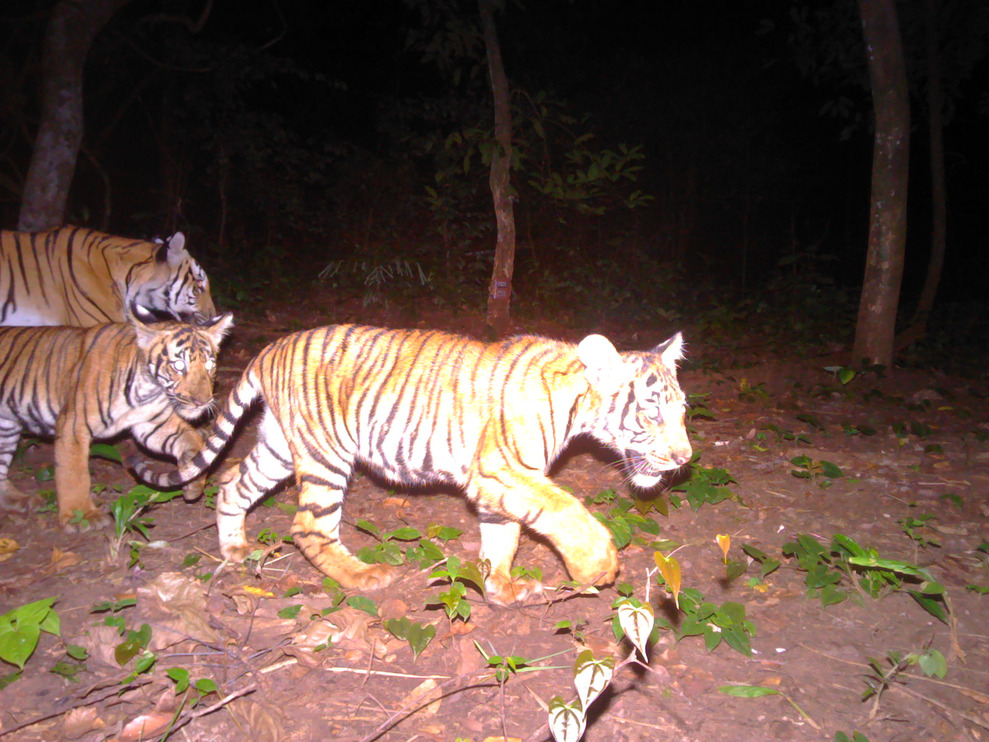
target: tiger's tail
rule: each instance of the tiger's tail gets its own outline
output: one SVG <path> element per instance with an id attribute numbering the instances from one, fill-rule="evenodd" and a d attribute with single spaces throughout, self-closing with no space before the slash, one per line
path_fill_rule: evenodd
<path id="1" fill-rule="evenodd" d="M 225 400 L 223 409 L 219 413 L 206 433 L 202 449 L 186 461 L 180 462 L 177 468 L 168 472 L 158 472 L 153 469 L 148 461 L 136 455 L 127 458 L 126 465 L 138 479 L 159 490 L 170 490 L 175 489 L 203 474 L 211 467 L 230 441 L 240 420 L 260 395 L 262 391 L 260 381 L 250 366 L 244 372 Z"/>

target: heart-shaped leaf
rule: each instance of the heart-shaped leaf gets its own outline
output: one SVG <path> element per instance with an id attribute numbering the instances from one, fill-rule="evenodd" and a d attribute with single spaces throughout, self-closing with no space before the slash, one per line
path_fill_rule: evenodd
<path id="1" fill-rule="evenodd" d="M 584 733 L 586 723 L 583 708 L 579 700 L 575 700 L 570 704 L 566 704 L 561 697 L 557 696 L 550 701 L 549 708 L 549 724 L 550 730 L 556 742 L 578 742 Z"/>
<path id="2" fill-rule="evenodd" d="M 595 659 L 591 650 L 584 650 L 577 657 L 574 668 L 574 682 L 582 708 L 587 709 L 605 689 L 610 682 L 614 669 L 614 658 L 610 656 L 600 659 Z"/>

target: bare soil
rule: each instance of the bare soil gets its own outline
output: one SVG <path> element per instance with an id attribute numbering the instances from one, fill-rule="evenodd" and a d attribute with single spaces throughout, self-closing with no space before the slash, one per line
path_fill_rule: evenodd
<path id="1" fill-rule="evenodd" d="M 734 479 L 731 498 L 693 510 L 685 501 L 657 519 L 665 554 L 676 549 L 685 588 L 697 588 L 712 603 L 739 602 L 752 624 L 751 657 L 722 644 L 708 652 L 702 638 L 661 630 L 646 669 L 626 666 L 591 710 L 585 740 L 831 740 L 840 732 L 882 742 L 989 739 L 989 598 L 966 586 L 989 586 L 988 556 L 977 548 L 989 540 L 989 405 L 986 384 L 927 372 L 893 370 L 884 376 L 862 375 L 844 387 L 824 369 L 833 358 L 766 357 L 758 344 L 729 358 L 687 330 L 691 358 L 680 378 L 686 392 L 703 395 L 715 419 L 694 418 L 691 433 L 702 466 L 725 468 Z M 397 584 L 372 594 L 377 617 L 349 606 L 337 611 L 319 573 L 287 542 L 270 551 L 259 570 L 229 567 L 207 579 L 219 565 L 213 513 L 205 501 L 186 504 L 180 497 L 149 512 L 151 541 L 131 566 L 126 543 L 115 557 L 108 533 L 62 534 L 51 511 L 0 519 L 0 535 L 20 545 L 0 566 L 0 612 L 56 595 L 62 637 L 44 634 L 20 677 L 0 691 L 0 740 L 159 740 L 174 718 L 173 740 L 361 740 L 550 739 L 543 707 L 555 695 L 573 699 L 572 661 L 585 648 L 623 658 L 631 648 L 616 641 L 611 620 L 615 587 L 590 596 L 548 592 L 543 601 L 505 609 L 469 591 L 470 619 L 452 621 L 426 601 L 447 589 L 410 566 Z M 780 549 L 803 533 L 826 544 L 840 532 L 882 556 L 923 565 L 945 586 L 951 620 L 938 621 L 901 589 L 879 599 L 858 595 L 828 607 L 806 593 L 805 572 Z M 366 518 L 385 530 L 448 524 L 463 531 L 444 550 L 465 560 L 477 558 L 478 520 L 455 491 L 402 491 L 362 474 L 352 486 L 345 508 L 345 541 L 353 550 L 376 542 L 353 525 Z M 248 358 L 274 337 L 302 327 L 354 319 L 403 327 L 409 320 L 385 313 L 370 319 L 365 310 L 307 306 L 242 316 L 222 358 L 218 387 L 225 393 Z M 629 496 L 613 457 L 581 444 L 561 460 L 553 476 L 581 498 L 609 490 Z M 683 618 L 654 576 L 654 547 L 635 541 L 622 551 L 622 580 L 654 605 L 658 614 L 675 625 Z M 862 700 L 872 657 L 888 668 L 888 653 L 920 653 L 934 648 L 948 660 L 943 680 L 908 665 L 878 699 Z M 125 637 L 106 618 L 117 617 L 130 630 L 149 624 L 156 664 L 133 679 L 134 659 L 122 667 L 113 654 Z M 290 485 L 248 517 L 249 532 L 289 533 L 294 492 Z M 549 545 L 526 535 L 515 563 L 541 569 L 547 586 L 560 585 L 568 576 Z M 752 545 L 783 564 L 761 580 L 759 563 L 728 580 L 716 534 L 730 534 L 729 560 L 748 562 L 741 545 Z M 49 443 L 32 446 L 14 468 L 13 481 L 25 491 L 52 489 L 34 475 L 53 460 Z M 435 636 L 419 657 L 382 627 L 383 619 L 401 617 L 435 627 Z M 167 672 L 177 667 L 216 684 L 217 691 L 185 706 Z M 487 653 L 532 660 L 500 686 L 493 678 L 477 646 Z M 840 466 L 841 477 L 798 478 L 790 460 L 799 455 Z M 92 459 L 94 481 L 128 490 L 134 482 L 119 464 Z M 66 644 L 82 645 L 90 654 L 72 681 L 50 670 L 66 657 Z M 419 316 L 419 324 L 478 333 L 481 317 Z M 664 329 L 633 336 L 619 327 L 608 333 L 620 347 L 646 347 L 665 338 Z M 732 698 L 719 687 L 761 684 L 778 693 L 756 698 Z M 94 614 L 94 605 L 136 597 L 136 606 Z M 548 325 L 516 328 L 573 339 L 573 331 Z M 230 456 L 241 457 L 255 437 L 248 425 Z M 903 522 L 934 516 L 910 535 Z"/>

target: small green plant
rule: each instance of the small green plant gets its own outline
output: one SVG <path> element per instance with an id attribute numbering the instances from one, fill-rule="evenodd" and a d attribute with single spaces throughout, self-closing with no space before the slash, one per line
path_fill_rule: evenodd
<path id="1" fill-rule="evenodd" d="M 747 379 L 743 378 L 739 383 L 737 395 L 739 400 L 745 402 L 754 402 L 758 400 L 765 400 L 769 398 L 769 394 L 765 387 L 764 383 L 760 382 L 753 386 L 749 383 Z"/>
<path id="2" fill-rule="evenodd" d="M 842 470 L 835 464 L 823 460 L 819 461 L 805 455 L 799 455 L 789 461 L 796 469 L 791 470 L 791 474 L 798 478 L 815 480 L 820 488 L 828 488 L 833 484 L 833 480 L 843 476 Z"/>
<path id="3" fill-rule="evenodd" d="M 178 495 L 178 491 L 168 492 L 160 492 L 140 483 L 132 488 L 128 492 L 117 497 L 111 505 L 111 512 L 114 522 L 114 535 L 110 542 L 111 560 L 116 561 L 126 540 L 130 548 L 130 557 L 129 566 L 136 564 L 140 556 L 140 550 L 150 539 L 149 530 L 154 524 L 153 519 L 147 516 L 146 512 L 155 505 L 169 501 Z M 133 539 L 127 540 L 132 535 L 140 535 L 144 542 Z"/>
<path id="4" fill-rule="evenodd" d="M 944 586 L 935 580 L 927 570 L 905 562 L 880 558 L 876 549 L 862 547 L 852 539 L 842 534 L 836 534 L 827 548 L 811 535 L 799 534 L 796 541 L 785 543 L 781 551 L 785 555 L 797 558 L 799 567 L 807 572 L 806 581 L 808 597 L 819 597 L 824 606 L 842 602 L 850 593 L 839 585 L 846 579 L 861 597 L 881 598 L 890 592 L 903 589 L 927 611 L 941 621 L 947 622 L 947 608 L 944 596 Z"/>
<path id="5" fill-rule="evenodd" d="M 686 500 L 694 511 L 698 510 L 703 504 L 716 504 L 727 499 L 737 499 L 736 495 L 727 485 L 737 482 L 724 468 L 707 468 L 698 464 L 696 458 L 691 464 L 691 471 L 690 478 L 684 482 L 675 485 L 671 488 L 670 501 L 673 506 L 677 508 L 681 507 L 681 499 L 676 493 L 684 493 Z"/>
<path id="6" fill-rule="evenodd" d="M 874 658 L 868 658 L 870 671 L 864 678 L 867 688 L 861 697 L 863 701 L 873 698 L 873 704 L 870 714 L 870 718 L 874 717 L 878 710 L 878 705 L 883 692 L 895 682 L 908 667 L 916 665 L 929 677 L 944 678 L 947 672 L 947 663 L 942 653 L 938 650 L 927 648 L 922 653 L 912 652 L 904 656 L 895 651 L 888 652 L 884 662 Z"/>
<path id="7" fill-rule="evenodd" d="M 89 656 L 87 651 L 84 647 L 70 644 L 66 646 L 66 657 L 53 665 L 50 671 L 71 682 L 78 682 L 77 675 L 87 669 L 86 662 Z"/>
<path id="8" fill-rule="evenodd" d="M 793 442 L 801 442 L 806 444 L 810 444 L 810 440 L 804 433 L 794 433 L 793 431 L 782 429 L 776 425 L 771 423 L 761 427 L 761 430 L 767 430 L 773 432 L 776 436 L 778 444 L 784 441 Z"/>
<path id="9" fill-rule="evenodd" d="M 839 731 L 834 735 L 834 742 L 870 742 L 868 737 L 861 733 L 856 731 L 849 737 L 845 732 Z"/>
<path id="10" fill-rule="evenodd" d="M 433 541 L 416 528 L 406 526 L 384 533 L 375 524 L 363 519 L 357 522 L 357 527 L 375 537 L 379 541 L 375 545 L 361 548 L 357 552 L 358 558 L 367 563 L 381 563 L 397 566 L 409 562 L 422 570 L 442 560 L 444 556 L 442 551 Z M 460 531 L 452 528 L 434 527 L 429 531 L 443 540 L 450 540 L 459 536 Z M 403 550 L 401 543 L 417 542 L 416 546 L 411 546 Z"/>
<path id="11" fill-rule="evenodd" d="M 213 679 L 203 678 L 193 681 L 188 670 L 181 668 L 171 668 L 166 671 L 166 675 L 172 680 L 175 685 L 174 691 L 176 695 L 187 694 L 175 717 L 186 707 L 193 708 L 205 696 L 218 691 L 218 687 Z"/>
<path id="12" fill-rule="evenodd" d="M 52 607 L 58 597 L 52 597 L 23 605 L 0 615 L 0 659 L 15 666 L 22 671 L 25 664 L 34 652 L 39 641 L 41 633 L 48 633 L 60 637 L 60 616 Z"/>
<path id="13" fill-rule="evenodd" d="M 707 650 L 712 652 L 723 642 L 741 654 L 751 656 L 751 637 L 755 635 L 755 626 L 746 616 L 746 610 L 743 604 L 732 601 L 726 601 L 720 605 L 706 600 L 700 591 L 692 588 L 685 588 L 680 592 L 679 606 L 684 615 L 679 625 L 674 626 L 665 619 L 660 619 L 659 624 L 665 628 L 673 630 L 679 639 L 688 636 L 702 636 Z"/>
<path id="14" fill-rule="evenodd" d="M 606 513 L 594 512 L 595 517 L 608 528 L 618 549 L 624 549 L 632 540 L 638 531 L 654 537 L 660 530 L 659 523 L 639 512 L 633 512 L 633 509 L 648 510 L 653 504 L 634 500 L 621 496 L 612 488 L 585 499 L 585 504 L 612 504 Z M 647 543 L 647 539 L 640 539 L 641 543 Z"/>
<path id="15" fill-rule="evenodd" d="M 940 547 L 940 543 L 935 536 L 935 532 L 930 524 L 931 521 L 936 520 L 936 516 L 932 514 L 922 514 L 917 516 L 911 516 L 900 519 L 897 522 L 901 527 L 906 535 L 911 539 L 918 548 L 925 549 L 932 547 Z"/>
<path id="16" fill-rule="evenodd" d="M 430 574 L 430 580 L 449 581 L 449 590 L 426 600 L 426 606 L 442 606 L 449 620 L 453 621 L 457 617 L 465 621 L 469 619 L 471 611 L 470 603 L 466 599 L 466 583 L 470 583 L 483 593 L 484 587 L 484 576 L 479 566 L 472 561 L 462 562 L 457 556 L 449 556 L 446 561 Z"/>
<path id="17" fill-rule="evenodd" d="M 852 424 L 844 421 L 841 425 L 842 430 L 846 435 L 850 437 L 858 435 L 869 436 L 876 435 L 877 431 L 874 427 L 864 424 Z"/>
<path id="18" fill-rule="evenodd" d="M 707 399 L 711 393 L 688 393 L 686 411 L 688 420 L 692 422 L 696 418 L 703 418 L 711 420 L 717 419 L 715 414 L 711 411 L 707 404 Z"/>

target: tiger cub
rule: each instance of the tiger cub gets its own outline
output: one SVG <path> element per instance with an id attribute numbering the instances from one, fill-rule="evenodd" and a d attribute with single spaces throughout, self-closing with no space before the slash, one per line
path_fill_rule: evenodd
<path id="1" fill-rule="evenodd" d="M 146 325 L 134 317 L 130 323 L 107 324 L 91 328 L 55 327 L 24 327 L 0 328 L 0 510 L 24 509 L 27 503 L 7 478 L 21 432 L 54 437 L 55 479 L 60 525 L 68 531 L 84 530 L 87 524 L 100 527 L 109 523 L 109 517 L 98 509 L 91 498 L 88 456 L 92 438 L 108 438 L 129 429 L 138 442 L 149 449 L 184 462 L 202 447 L 202 436 L 183 420 L 196 420 L 212 405 L 216 350 L 232 323 L 232 315 L 225 314 L 202 326 L 170 321 Z M 187 498 L 201 494 L 202 481 L 186 484 Z"/>
<path id="2" fill-rule="evenodd" d="M 258 396 L 267 402 L 255 447 L 242 461 L 223 472 L 216 510 L 220 549 L 224 557 L 241 561 L 251 550 L 245 535 L 245 512 L 279 482 L 295 473 L 300 503 L 291 532 L 302 553 L 320 570 L 348 587 L 372 589 L 386 585 L 396 577 L 390 565 L 361 563 L 340 541 L 341 505 L 355 464 L 361 463 L 400 483 L 447 482 L 461 487 L 480 513 L 481 558 L 491 564 L 485 587 L 488 599 L 505 605 L 541 589 L 537 582 L 513 580 L 510 574 L 522 523 L 553 542 L 575 580 L 599 585 L 613 582 L 619 569 L 616 548 L 607 530 L 582 504 L 546 477 L 547 468 L 573 437 L 586 433 L 624 454 L 634 486 L 647 488 L 659 483 L 665 473 L 688 463 L 692 454 L 685 428 L 685 399 L 677 380 L 676 362 L 683 356 L 680 333 L 651 351 L 619 353 L 605 337 L 592 334 L 576 345 L 538 337 L 518 337 L 491 345 L 437 331 L 394 330 L 344 325 L 309 330 L 286 336 L 266 347 L 246 368 L 206 437 L 204 451 L 169 474 L 157 474 L 137 459 L 128 460 L 139 478 L 166 489 L 203 474 L 228 442 L 239 419 Z"/>
<path id="3" fill-rule="evenodd" d="M 180 231 L 163 242 L 150 242 L 113 236 L 80 227 L 65 227 L 45 232 L 34 233 L 0 231 L 0 325 L 16 326 L 61 325 L 88 327 L 111 322 L 125 322 L 141 308 L 144 313 L 172 319 L 213 318 L 216 313 L 205 272 L 186 250 L 184 236 Z"/>

